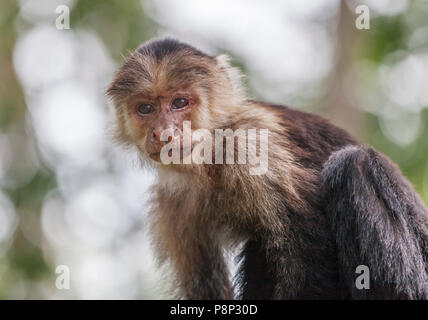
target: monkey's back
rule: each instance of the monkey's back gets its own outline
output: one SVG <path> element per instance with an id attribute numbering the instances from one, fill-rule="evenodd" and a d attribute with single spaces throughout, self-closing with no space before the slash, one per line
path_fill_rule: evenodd
<path id="1" fill-rule="evenodd" d="M 343 129 L 336 126 L 327 120 L 317 115 L 310 113 L 290 108 L 286 106 L 262 103 L 258 102 L 261 107 L 268 108 L 278 114 L 281 120 L 281 124 L 286 130 L 284 139 L 290 139 L 289 148 L 291 153 L 296 157 L 296 161 L 303 166 L 311 169 L 322 170 L 322 166 L 332 153 L 346 146 L 358 144 L 357 140 L 353 138 L 350 134 Z"/>

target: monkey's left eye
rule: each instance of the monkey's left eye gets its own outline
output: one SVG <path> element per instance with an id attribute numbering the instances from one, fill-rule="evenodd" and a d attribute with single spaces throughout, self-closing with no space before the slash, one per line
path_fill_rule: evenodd
<path id="1" fill-rule="evenodd" d="M 180 109 L 186 107 L 188 104 L 188 100 L 184 98 L 178 98 L 174 100 L 173 99 L 172 105 L 172 109 Z"/>
<path id="2" fill-rule="evenodd" d="M 150 104 L 142 104 L 137 107 L 138 113 L 143 114 L 148 114 L 153 112 L 154 111 L 154 107 Z"/>

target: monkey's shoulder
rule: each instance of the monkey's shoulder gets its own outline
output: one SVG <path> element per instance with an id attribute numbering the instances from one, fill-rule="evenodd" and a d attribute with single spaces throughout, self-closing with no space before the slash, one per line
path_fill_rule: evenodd
<path id="1" fill-rule="evenodd" d="M 286 139 L 291 152 L 301 161 L 311 166 L 315 164 L 320 165 L 326 161 L 332 152 L 336 151 L 349 145 L 357 145 L 359 142 L 343 129 L 333 124 L 329 121 L 315 114 L 294 109 L 286 106 L 256 101 L 252 101 L 257 107 L 266 109 L 267 112 L 272 112 L 277 115 L 282 133 L 282 139 Z"/>

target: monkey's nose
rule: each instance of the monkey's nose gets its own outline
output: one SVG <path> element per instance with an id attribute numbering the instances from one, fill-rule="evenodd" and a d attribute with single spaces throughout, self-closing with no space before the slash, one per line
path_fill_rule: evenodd
<path id="1" fill-rule="evenodd" d="M 152 136 L 153 140 L 160 142 L 160 137 L 161 139 L 163 129 L 154 129 L 152 132 Z"/>
<path id="2" fill-rule="evenodd" d="M 174 139 L 180 137 L 181 132 L 176 126 L 175 128 L 165 129 L 166 130 L 168 130 L 168 134 L 167 137 L 168 137 L 167 141 L 161 141 L 162 133 L 164 130 L 153 130 L 152 133 L 152 139 L 157 142 L 159 142 L 162 144 L 166 144 L 164 143 L 170 142 Z"/>

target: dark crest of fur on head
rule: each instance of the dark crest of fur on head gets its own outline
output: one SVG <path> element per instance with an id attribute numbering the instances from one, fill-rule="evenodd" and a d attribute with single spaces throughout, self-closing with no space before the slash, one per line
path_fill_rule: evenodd
<path id="1" fill-rule="evenodd" d="M 173 39 L 167 38 L 153 40 L 145 43 L 135 50 L 119 70 L 114 80 L 111 85 L 107 90 L 107 95 L 116 102 L 122 102 L 128 95 L 139 91 L 143 92 L 149 88 L 154 91 L 157 88 L 161 91 L 167 88 L 190 85 L 197 82 L 199 87 L 209 87 L 212 76 L 212 70 L 216 63 L 216 59 L 189 45 Z"/>
<path id="2" fill-rule="evenodd" d="M 189 55 L 199 56 L 200 57 L 213 59 L 213 57 L 206 54 L 192 46 L 174 39 L 168 38 L 164 39 L 153 40 L 148 42 L 140 46 L 136 51 L 141 54 L 145 56 L 150 56 L 154 58 L 159 62 L 164 58 L 168 56 L 174 55 L 180 52 L 185 52 Z"/>

